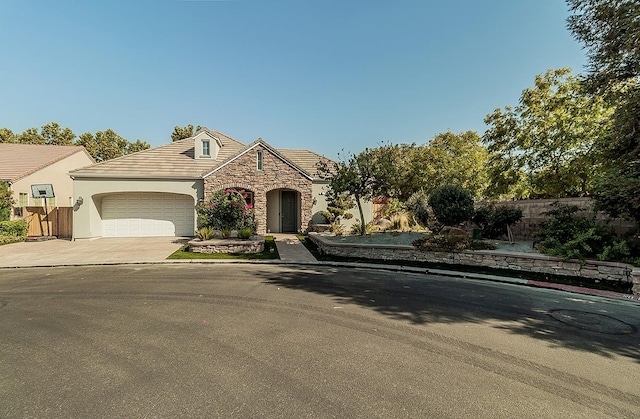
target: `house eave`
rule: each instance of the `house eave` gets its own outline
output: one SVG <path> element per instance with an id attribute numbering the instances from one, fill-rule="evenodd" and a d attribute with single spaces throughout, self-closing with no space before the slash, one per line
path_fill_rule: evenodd
<path id="1" fill-rule="evenodd" d="M 107 173 L 93 173 L 89 174 L 67 173 L 72 179 L 125 179 L 146 180 L 144 179 L 153 180 L 161 180 L 165 179 L 170 180 L 200 180 L 203 178 L 198 175 L 181 175 L 159 174 L 129 174 Z"/>

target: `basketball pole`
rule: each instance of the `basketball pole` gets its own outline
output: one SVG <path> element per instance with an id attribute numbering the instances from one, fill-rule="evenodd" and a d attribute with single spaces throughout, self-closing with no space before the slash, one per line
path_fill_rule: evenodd
<path id="1" fill-rule="evenodd" d="M 45 212 L 46 216 L 47 230 L 48 236 L 46 237 L 50 237 L 51 236 L 50 231 L 49 218 L 47 202 L 47 198 L 45 196 L 44 198 Z"/>

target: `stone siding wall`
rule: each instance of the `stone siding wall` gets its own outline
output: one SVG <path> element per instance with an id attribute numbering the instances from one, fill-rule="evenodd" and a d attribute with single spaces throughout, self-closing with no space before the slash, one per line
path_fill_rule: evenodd
<path id="1" fill-rule="evenodd" d="M 258 222 L 258 234 L 266 234 L 267 226 L 267 193 L 272 190 L 283 189 L 293 190 L 300 193 L 299 211 L 298 218 L 303 229 L 309 225 L 312 217 L 312 181 L 274 155 L 267 149 L 259 145 L 237 159 L 215 172 L 204 180 L 204 198 L 207 199 L 215 192 L 222 189 L 233 188 L 251 190 L 254 194 L 254 207 L 256 218 Z M 258 172 L 256 161 L 257 151 L 263 151 L 263 170 Z"/>
<path id="2" fill-rule="evenodd" d="M 391 261 L 410 261 L 466 265 L 560 275 L 581 277 L 595 279 L 617 281 L 634 284 L 634 295 L 640 295 L 640 270 L 634 270 L 632 266 L 623 263 L 592 261 L 587 261 L 583 264 L 575 260 L 566 261 L 561 259 L 544 255 L 487 251 L 465 251 L 453 253 L 443 252 L 427 252 L 419 250 L 412 246 L 402 245 L 383 245 L 336 243 L 330 241 L 315 233 L 310 233 L 309 237 L 318 247 L 322 253 L 336 256 Z"/>
<path id="3" fill-rule="evenodd" d="M 189 241 L 189 251 L 196 253 L 261 253 L 264 249 L 265 241 L 263 237 L 260 237 L 255 240 L 239 240 L 227 239 L 199 241 Z"/>
<path id="4" fill-rule="evenodd" d="M 546 199 L 521 200 L 500 202 L 495 205 L 510 205 L 523 209 L 523 219 L 511 229 L 516 239 L 535 239 L 534 233 L 537 229 L 537 226 L 550 217 L 544 213 L 553 209 L 552 205 L 555 201 L 566 205 L 575 206 L 584 210 L 583 214 L 588 215 L 593 202 L 589 197 L 580 197 L 576 198 Z M 630 231 L 635 225 L 633 222 L 621 219 L 614 219 L 608 224 L 619 233 L 624 233 Z M 597 219 L 604 221 L 609 218 L 604 214 L 599 212 Z"/>

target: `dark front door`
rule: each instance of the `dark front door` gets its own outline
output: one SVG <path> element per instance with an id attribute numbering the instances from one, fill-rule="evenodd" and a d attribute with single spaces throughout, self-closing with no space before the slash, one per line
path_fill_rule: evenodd
<path id="1" fill-rule="evenodd" d="M 282 223 L 281 227 L 283 232 L 297 232 L 296 223 L 296 199 L 297 195 L 295 191 L 282 191 L 281 196 L 282 219 Z"/>

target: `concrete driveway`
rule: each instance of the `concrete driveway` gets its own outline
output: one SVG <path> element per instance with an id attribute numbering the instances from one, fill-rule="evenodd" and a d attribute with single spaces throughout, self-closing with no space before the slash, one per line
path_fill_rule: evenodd
<path id="1" fill-rule="evenodd" d="M 59 239 L 39 242 L 23 242 L 0 246 L 0 267 L 18 267 L 108 263 L 119 262 L 123 263 L 148 262 L 154 262 L 163 260 L 187 242 L 188 238 L 170 237 L 146 237 L 142 238 L 102 238 L 94 240 L 78 241 L 72 241 Z"/>

